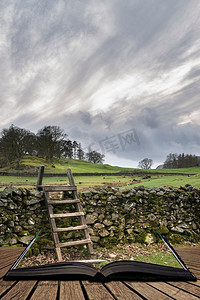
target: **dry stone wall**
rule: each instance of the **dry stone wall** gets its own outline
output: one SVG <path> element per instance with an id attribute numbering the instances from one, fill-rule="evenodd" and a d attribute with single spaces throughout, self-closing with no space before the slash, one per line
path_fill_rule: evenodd
<path id="1" fill-rule="evenodd" d="M 139 186 L 129 190 L 120 190 L 112 187 L 92 189 L 88 192 L 81 193 L 80 196 L 86 215 L 86 220 L 89 227 L 91 238 L 94 244 L 108 247 L 113 244 L 129 242 L 154 243 L 158 241 L 156 230 L 163 234 L 173 243 L 180 243 L 184 241 L 198 242 L 200 239 L 200 189 L 187 185 L 179 188 L 163 187 L 149 189 L 142 186 Z M 5 190 L 0 192 L 0 245 L 26 245 L 39 230 L 42 229 L 42 234 L 33 249 L 36 255 L 41 249 L 48 249 L 53 247 L 46 209 L 43 196 L 41 192 L 33 191 L 11 187 L 7 187 Z M 65 240 L 69 240 L 80 237 L 80 233 L 75 233 L 62 236 Z M 73 220 L 69 219 L 67 224 L 62 224 L 65 226 L 76 225 Z M 63 211 L 61 207 L 56 212 Z"/>

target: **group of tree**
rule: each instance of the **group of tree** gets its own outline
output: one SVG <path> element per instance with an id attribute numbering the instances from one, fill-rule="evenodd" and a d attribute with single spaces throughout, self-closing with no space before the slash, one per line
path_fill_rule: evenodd
<path id="1" fill-rule="evenodd" d="M 181 153 L 183 154 L 170 153 L 167 157 L 164 163 L 163 168 L 168 168 L 166 169 L 175 168 L 184 168 L 200 166 L 200 162 L 199 158 L 195 155 L 187 154 Z"/>
<path id="2" fill-rule="evenodd" d="M 1 166 L 3 163 L 4 166 L 9 165 L 13 162 L 17 162 L 17 166 L 20 166 L 21 160 L 24 155 L 36 155 L 43 158 L 48 162 L 52 162 L 56 158 L 71 158 L 81 160 L 87 160 L 94 163 L 103 163 L 104 159 L 104 155 L 96 151 L 89 149 L 88 153 L 85 153 L 82 147 L 80 142 L 70 140 L 64 132 L 65 131 L 58 126 L 45 126 L 41 129 L 36 134 L 28 130 L 17 127 L 18 126 L 11 125 L 8 129 L 6 128 L 2 130 L 0 140 L 0 148 Z"/>
<path id="3" fill-rule="evenodd" d="M 179 154 L 175 153 L 171 153 L 169 154 L 168 154 L 165 161 L 163 165 L 163 168 L 170 169 L 194 167 L 196 167 L 200 166 L 200 157 L 190 154 L 183 154 L 185 153 Z M 138 167 L 144 169 L 150 169 L 153 163 L 153 160 L 148 158 L 144 158 L 144 159 L 140 161 Z"/>

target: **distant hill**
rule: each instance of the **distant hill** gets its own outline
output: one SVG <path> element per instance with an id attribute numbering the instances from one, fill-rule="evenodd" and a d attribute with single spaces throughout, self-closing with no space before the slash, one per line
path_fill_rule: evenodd
<path id="1" fill-rule="evenodd" d="M 156 169 L 163 169 L 163 164 L 159 165 L 158 165 Z"/>

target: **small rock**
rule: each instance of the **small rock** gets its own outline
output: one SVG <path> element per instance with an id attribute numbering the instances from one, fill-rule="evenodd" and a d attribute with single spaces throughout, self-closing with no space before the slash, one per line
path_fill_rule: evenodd
<path id="1" fill-rule="evenodd" d="M 103 222 L 103 224 L 107 226 L 110 226 L 114 223 L 112 221 L 105 219 Z"/>
<path id="2" fill-rule="evenodd" d="M 180 227 L 176 226 L 177 227 L 173 227 L 172 226 L 171 231 L 178 233 L 183 233 L 184 231 L 185 230 Z"/>
<path id="3" fill-rule="evenodd" d="M 11 203 L 10 202 L 9 207 L 12 211 L 13 210 L 17 207 L 13 204 Z"/>
<path id="4" fill-rule="evenodd" d="M 87 214 L 86 217 L 86 223 L 89 224 L 93 224 L 97 221 L 98 217 L 98 214 L 94 213 L 95 214 Z"/>
<path id="5" fill-rule="evenodd" d="M 109 235 L 109 233 L 106 229 L 102 229 L 99 233 L 99 234 L 101 237 L 105 237 Z"/>
<path id="6" fill-rule="evenodd" d="M 156 220 L 156 216 L 152 213 L 148 215 L 148 219 L 151 221 L 155 221 Z"/>
<path id="7" fill-rule="evenodd" d="M 148 233 L 145 238 L 145 243 L 149 244 L 153 244 L 154 242 L 154 238 L 152 234 L 150 233 Z"/>
<path id="8" fill-rule="evenodd" d="M 14 227 L 14 221 L 10 221 L 9 223 L 9 227 Z"/>
<path id="9" fill-rule="evenodd" d="M 30 225 L 34 225 L 35 223 L 35 221 L 31 218 L 28 219 L 28 224 Z"/>
<path id="10" fill-rule="evenodd" d="M 110 253 L 109 256 L 110 258 L 114 258 L 118 255 Z"/>
<path id="11" fill-rule="evenodd" d="M 189 225 L 187 224 L 180 224 L 179 227 L 185 229 L 189 229 Z"/>
<path id="12" fill-rule="evenodd" d="M 193 230 L 196 230 L 197 228 L 197 226 L 194 222 L 192 225 Z"/>
<path id="13" fill-rule="evenodd" d="M 16 233 L 20 233 L 18 232 L 22 231 L 22 227 L 20 226 L 15 226 L 14 228 L 14 232 Z"/>
<path id="14" fill-rule="evenodd" d="M 17 244 L 17 240 L 14 238 L 10 238 L 12 239 L 8 239 L 10 240 L 8 241 L 10 245 L 12 245 Z"/>
<path id="15" fill-rule="evenodd" d="M 114 221 L 118 220 L 118 214 L 114 213 L 112 213 L 112 220 Z"/>
<path id="16" fill-rule="evenodd" d="M 101 221 L 104 219 L 104 215 L 102 214 L 101 213 L 98 217 L 98 220 Z"/>
<path id="17" fill-rule="evenodd" d="M 32 192 L 31 190 L 31 195 L 37 197 L 38 198 L 42 198 L 43 196 L 43 192 L 41 191 L 33 190 Z M 38 201 L 44 200 L 42 199 Z"/>
<path id="18" fill-rule="evenodd" d="M 97 222 L 94 226 L 94 230 L 95 229 L 99 230 L 105 227 L 104 224 L 98 223 Z"/>
<path id="19" fill-rule="evenodd" d="M 163 196 L 164 194 L 164 192 L 163 191 L 159 191 L 158 193 L 157 191 L 157 196 Z"/>
<path id="20" fill-rule="evenodd" d="M 94 242 L 98 242 L 100 239 L 100 237 L 95 236 L 91 236 L 91 240 Z"/>
<path id="21" fill-rule="evenodd" d="M 28 205 L 33 205 L 38 203 L 43 200 L 39 199 L 41 200 L 31 199 L 33 200 L 27 201 L 27 205 L 30 206 Z"/>
<path id="22" fill-rule="evenodd" d="M 28 245 L 30 242 L 34 237 L 35 236 L 24 236 L 20 238 L 19 241 L 24 244 Z"/>

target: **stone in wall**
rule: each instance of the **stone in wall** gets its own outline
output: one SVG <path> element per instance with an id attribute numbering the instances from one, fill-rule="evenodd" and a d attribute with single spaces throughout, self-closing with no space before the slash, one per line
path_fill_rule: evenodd
<path id="1" fill-rule="evenodd" d="M 80 194 L 85 212 L 96 216 L 94 221 L 88 225 L 94 230 L 93 240 L 102 245 L 106 245 L 122 242 L 141 242 L 150 243 L 158 240 L 156 230 L 165 235 L 168 239 L 174 243 L 179 243 L 185 240 L 196 242 L 200 240 L 199 236 L 200 230 L 200 210 L 199 206 L 200 200 L 200 189 L 186 185 L 179 188 L 163 187 L 156 187 L 151 189 L 139 186 L 129 190 L 120 190 L 116 188 L 101 188 Z M 105 228 L 101 225 L 105 225 L 106 233 L 104 237 L 96 227 Z M 98 198 L 96 196 L 98 192 Z"/>
<path id="2" fill-rule="evenodd" d="M 139 186 L 129 190 L 121 190 L 109 187 L 105 188 L 92 189 L 88 192 L 81 193 L 80 196 L 85 213 L 92 241 L 96 244 L 108 247 L 113 244 L 134 242 L 151 243 L 158 240 L 157 230 L 173 243 L 180 243 L 184 241 L 198 242 L 200 238 L 200 189 L 187 185 L 179 188 L 163 187 L 151 189 Z M 53 248 L 53 244 L 44 199 L 42 193 L 25 189 L 17 189 L 14 187 L 9 187 L 0 192 L 0 245 L 20 245 L 25 246 L 31 238 L 41 229 L 43 232 L 34 245 L 35 252 L 48 248 L 49 249 Z M 70 233 L 61 233 L 59 238 L 63 241 L 81 238 L 81 232 L 74 232 Z M 74 219 L 63 220 L 60 225 L 64 227 L 78 225 Z M 55 209 L 55 213 L 63 212 L 66 207 L 60 206 Z M 76 208 L 72 206 L 72 210 Z"/>

